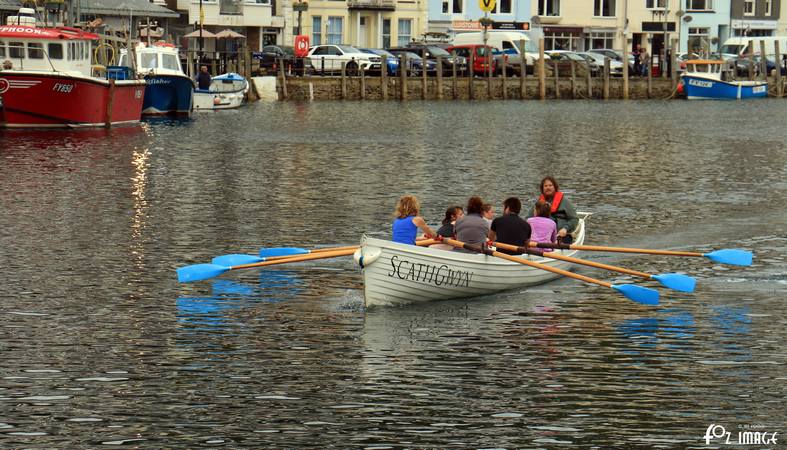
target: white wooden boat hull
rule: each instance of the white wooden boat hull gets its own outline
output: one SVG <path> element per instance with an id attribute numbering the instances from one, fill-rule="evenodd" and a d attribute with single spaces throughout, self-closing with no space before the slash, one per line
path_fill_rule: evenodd
<path id="1" fill-rule="evenodd" d="M 353 256 L 362 268 L 364 284 L 364 300 L 367 307 L 385 305 L 398 305 L 448 299 L 480 296 L 515 288 L 542 284 L 561 276 L 556 274 L 484 254 L 474 254 L 408 245 L 364 236 L 360 247 Z M 521 255 L 525 259 L 569 271 L 573 264 L 563 261 L 531 255 Z M 575 243 L 583 244 L 585 235 L 584 217 L 581 217 Z M 564 250 L 557 253 L 568 256 L 577 256 L 578 250 Z"/>

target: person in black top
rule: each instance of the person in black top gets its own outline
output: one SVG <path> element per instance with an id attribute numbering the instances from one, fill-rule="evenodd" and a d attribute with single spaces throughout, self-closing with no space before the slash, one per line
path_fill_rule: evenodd
<path id="1" fill-rule="evenodd" d="M 521 210 L 521 201 L 515 197 L 509 197 L 503 203 L 503 216 L 494 219 L 489 232 L 489 239 L 493 241 L 522 247 L 526 247 L 531 235 L 531 228 L 529 224 L 518 215 Z M 510 252 L 499 248 L 497 251 L 510 254 L 519 254 L 514 252 Z"/>
<path id="2" fill-rule="evenodd" d="M 196 75 L 196 80 L 198 84 L 198 89 L 203 90 L 209 90 L 212 80 L 211 76 L 208 71 L 208 67 L 203 65 L 200 69 L 200 72 Z"/>

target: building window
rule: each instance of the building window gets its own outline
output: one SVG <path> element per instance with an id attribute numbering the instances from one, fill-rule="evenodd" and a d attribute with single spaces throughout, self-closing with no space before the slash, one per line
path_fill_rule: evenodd
<path id="1" fill-rule="evenodd" d="M 327 44 L 341 44 L 343 39 L 343 17 L 338 17 L 332 16 L 328 18 L 327 25 Z"/>
<path id="2" fill-rule="evenodd" d="M 404 46 L 408 45 L 411 40 L 412 34 L 412 19 L 398 19 L 398 33 L 397 46 Z"/>
<path id="3" fill-rule="evenodd" d="M 538 15 L 543 16 L 560 16 L 560 0 L 538 0 Z"/>
<path id="4" fill-rule="evenodd" d="M 744 0 L 744 7 L 743 14 L 748 16 L 755 15 L 755 0 Z"/>
<path id="5" fill-rule="evenodd" d="M 239 0 L 219 0 L 219 4 L 220 10 L 219 14 L 224 15 L 243 15 L 242 2 Z"/>
<path id="6" fill-rule="evenodd" d="M 321 16 L 312 16 L 312 34 L 311 45 L 322 45 L 322 25 Z"/>
<path id="7" fill-rule="evenodd" d="M 694 11 L 707 11 L 713 9 L 712 4 L 712 0 L 686 0 L 686 9 Z"/>
<path id="8" fill-rule="evenodd" d="M 646 0 L 646 8 L 649 9 L 665 9 L 667 0 Z"/>
<path id="9" fill-rule="evenodd" d="M 453 14 L 462 14 L 463 8 L 463 0 L 448 0 L 449 3 L 450 1 L 451 6 L 451 10 L 446 12 Z M 445 9 L 446 5 L 444 5 Z"/>
<path id="10" fill-rule="evenodd" d="M 772 13 L 772 0 L 765 0 L 765 16 L 770 16 Z"/>
<path id="11" fill-rule="evenodd" d="M 383 48 L 391 48 L 391 19 L 383 19 L 382 41 Z"/>
<path id="12" fill-rule="evenodd" d="M 614 17 L 616 13 L 615 8 L 616 7 L 615 0 L 594 0 L 594 16 L 601 17 Z"/>
<path id="13" fill-rule="evenodd" d="M 496 3 L 496 10 L 493 12 L 496 14 L 510 14 L 511 12 L 511 0 L 497 0 Z"/>
<path id="14" fill-rule="evenodd" d="M 688 46 L 687 44 L 688 51 L 697 54 L 705 54 L 709 53 L 710 45 L 709 28 L 689 28 L 688 33 Z"/>
<path id="15" fill-rule="evenodd" d="M 569 32 L 544 32 L 545 50 L 567 50 L 576 51 L 579 49 L 580 37 Z"/>
<path id="16" fill-rule="evenodd" d="M 613 32 L 590 32 L 587 37 L 585 41 L 585 50 L 596 49 L 608 49 L 613 48 L 613 45 L 615 33 Z"/>

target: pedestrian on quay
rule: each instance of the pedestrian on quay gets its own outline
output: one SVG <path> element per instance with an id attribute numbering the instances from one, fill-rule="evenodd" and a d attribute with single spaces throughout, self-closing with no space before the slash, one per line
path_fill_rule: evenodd
<path id="1" fill-rule="evenodd" d="M 412 195 L 405 195 L 398 200 L 395 213 L 395 218 L 392 225 L 393 242 L 415 245 L 418 228 L 422 230 L 428 239 L 437 235 L 426 223 L 420 215 L 420 203 L 416 197 Z"/>
<path id="2" fill-rule="evenodd" d="M 523 219 L 519 215 L 521 208 L 521 201 L 516 197 L 509 197 L 503 201 L 503 215 L 494 219 L 491 226 L 488 236 L 488 240 L 521 247 L 526 246 L 531 237 L 531 226 Z M 510 254 L 522 254 L 502 249 L 498 249 L 499 252 Z"/>
<path id="3" fill-rule="evenodd" d="M 651 61 L 651 57 L 646 48 L 643 47 L 640 53 L 641 76 L 646 77 L 649 69 Z"/>
<path id="4" fill-rule="evenodd" d="M 198 84 L 198 89 L 203 90 L 209 90 L 211 85 L 212 79 L 211 75 L 208 71 L 208 67 L 206 65 L 202 65 L 199 72 L 196 77 L 196 80 Z"/>
<path id="5" fill-rule="evenodd" d="M 641 72 L 640 56 L 642 50 L 640 44 L 636 44 L 632 52 L 633 60 L 633 75 L 640 76 Z"/>

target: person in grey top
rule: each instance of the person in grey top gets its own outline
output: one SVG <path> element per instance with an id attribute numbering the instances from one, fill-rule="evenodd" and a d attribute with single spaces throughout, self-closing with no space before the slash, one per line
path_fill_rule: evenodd
<path id="1" fill-rule="evenodd" d="M 489 226 L 482 216 L 483 201 L 479 196 L 474 196 L 469 198 L 466 209 L 465 216 L 460 218 L 456 221 L 455 228 L 456 240 L 469 244 L 481 245 L 485 243 L 489 232 Z M 454 248 L 454 251 L 469 253 L 475 253 L 461 248 Z"/>

